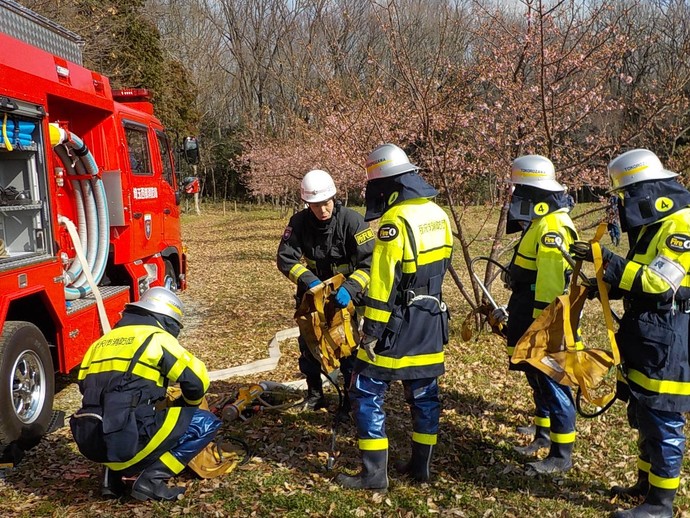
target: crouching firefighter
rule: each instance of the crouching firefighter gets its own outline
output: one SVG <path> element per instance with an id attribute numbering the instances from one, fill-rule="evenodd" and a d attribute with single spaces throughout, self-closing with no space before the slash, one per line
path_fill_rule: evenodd
<path id="1" fill-rule="evenodd" d="M 514 160 L 511 169 L 511 183 L 515 185 L 510 202 L 507 226 L 507 234 L 523 231 L 509 266 L 511 294 L 508 304 L 507 351 L 511 358 L 516 345 L 532 323 L 551 302 L 566 291 L 572 270 L 560 250 L 577 239 L 577 232 L 569 214 L 569 200 L 563 186 L 555 180 L 555 167 L 548 158 L 538 155 L 525 155 Z M 524 447 L 515 447 L 516 451 L 528 455 L 534 455 L 542 448 L 550 448 L 546 459 L 529 463 L 529 468 L 539 473 L 565 472 L 572 467 L 571 457 L 575 438 L 576 410 L 570 388 L 560 384 L 526 362 L 516 364 L 509 362 L 509 370 L 524 370 L 533 395 L 535 407 L 533 441 Z"/>
<path id="2" fill-rule="evenodd" d="M 183 305 L 175 294 L 161 286 L 146 291 L 137 302 L 127 304 L 120 321 L 106 334 L 89 348 L 79 369 L 78 384 L 83 397 L 81 407 L 72 417 L 69 425 L 81 453 L 91 460 L 104 465 L 102 492 L 103 497 L 118 498 L 125 493 L 123 478 L 138 475 L 131 489 L 131 496 L 138 500 L 172 500 L 180 498 L 186 489 L 179 487 L 168 487 L 167 480 L 179 473 L 214 437 L 222 421 L 210 412 L 198 408 L 210 383 L 205 365 L 176 341 L 182 326 Z M 166 407 L 166 390 L 169 382 L 178 383 L 182 393 L 178 406 Z"/>
<path id="3" fill-rule="evenodd" d="M 673 500 L 678 489 L 685 446 L 684 413 L 690 411 L 690 364 L 688 356 L 690 317 L 690 232 L 690 194 L 676 179 L 677 174 L 664 169 L 658 157 L 647 149 L 635 149 L 622 154 L 609 163 L 608 169 L 613 191 L 618 195 L 618 206 L 622 230 L 628 234 L 630 249 L 626 257 L 621 257 L 602 247 L 602 257 L 605 269 L 604 281 L 611 285 L 609 298 L 623 298 L 625 310 L 616 337 L 620 349 L 628 403 L 627 413 L 630 426 L 638 431 L 638 480 L 631 487 L 613 486 L 612 495 L 644 498 L 643 503 L 629 510 L 615 512 L 613 516 L 623 518 L 673 517 Z M 591 243 L 577 241 L 570 249 L 576 259 L 593 261 Z"/>
<path id="4" fill-rule="evenodd" d="M 384 397 L 392 380 L 402 380 L 406 402 L 410 408 L 413 425 L 411 458 L 395 467 L 415 481 L 429 481 L 432 451 L 437 442 L 440 412 L 440 404 L 437 377 L 444 373 L 444 345 L 448 340 L 448 313 L 442 298 L 442 283 L 451 260 L 453 241 L 450 223 L 445 211 L 431 200 L 439 193 L 421 177 L 403 150 L 392 144 L 383 144 L 372 151 L 367 160 L 366 221 L 381 218 L 373 254 L 370 285 L 365 302 L 363 333 L 356 357 L 350 391 L 363 465 L 360 474 L 353 476 L 340 474 L 336 481 L 345 488 L 387 490 L 388 440 L 385 427 Z"/>

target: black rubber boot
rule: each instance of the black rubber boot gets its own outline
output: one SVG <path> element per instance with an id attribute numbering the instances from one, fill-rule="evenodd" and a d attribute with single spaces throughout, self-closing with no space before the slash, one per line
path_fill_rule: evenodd
<path id="1" fill-rule="evenodd" d="M 636 507 L 628 510 L 620 510 L 611 514 L 612 518 L 673 518 L 673 502 L 676 493 L 676 489 L 663 489 L 651 486 L 643 503 Z"/>
<path id="2" fill-rule="evenodd" d="M 535 434 L 532 442 L 524 446 L 513 446 L 515 451 L 524 455 L 533 455 L 543 448 L 551 447 L 550 432 L 549 428 L 540 426 L 535 426 Z"/>
<path id="3" fill-rule="evenodd" d="M 634 498 L 642 497 L 647 495 L 649 488 L 648 474 L 646 471 L 638 470 L 638 477 L 637 482 L 633 485 L 628 487 L 622 486 L 613 486 L 610 490 L 610 494 L 612 497 L 617 496 L 621 497 Z"/>
<path id="4" fill-rule="evenodd" d="M 573 466 L 571 457 L 574 443 L 558 443 L 552 442 L 548 456 L 544 460 L 528 463 L 528 468 L 540 474 L 546 474 L 561 473 L 569 471 Z"/>
<path id="5" fill-rule="evenodd" d="M 301 409 L 304 411 L 314 411 L 326 407 L 326 402 L 323 391 L 322 385 L 308 382 L 307 392 L 305 399 L 301 405 Z"/>
<path id="6" fill-rule="evenodd" d="M 419 482 L 428 482 L 430 479 L 430 466 L 433 450 L 433 446 L 419 443 L 414 441 L 412 443 L 412 453 L 409 461 L 405 462 L 396 463 L 395 468 L 399 473 L 407 475 L 413 480 Z"/>
<path id="7" fill-rule="evenodd" d="M 349 489 L 368 489 L 380 492 L 386 492 L 388 487 L 387 464 L 388 458 L 388 450 L 362 451 L 362 460 L 363 466 L 361 472 L 357 475 L 351 476 L 340 473 L 336 478 L 336 482 L 343 487 Z"/>
<path id="8" fill-rule="evenodd" d="M 169 487 L 165 482 L 174 475 L 161 461 L 157 461 L 147 468 L 138 476 L 133 485 L 131 491 L 131 496 L 136 499 L 141 501 L 152 500 L 162 501 L 163 500 L 176 500 L 181 498 L 185 491 L 185 488 L 175 486 Z"/>
<path id="9" fill-rule="evenodd" d="M 104 467 L 103 471 L 102 480 L 101 493 L 102 497 L 116 499 L 122 497 L 125 493 L 125 485 L 121 476 L 111 470 L 107 467 Z"/>
<path id="10" fill-rule="evenodd" d="M 516 428 L 516 432 L 523 435 L 535 435 L 536 433 L 536 425 L 532 424 L 530 425 L 519 426 Z"/>

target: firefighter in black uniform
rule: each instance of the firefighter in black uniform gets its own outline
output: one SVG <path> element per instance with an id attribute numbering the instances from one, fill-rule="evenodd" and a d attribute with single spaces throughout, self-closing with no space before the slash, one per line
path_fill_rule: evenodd
<path id="1" fill-rule="evenodd" d="M 630 487 L 613 486 L 613 495 L 644 497 L 644 502 L 635 508 L 613 513 L 617 517 L 673 517 L 673 499 L 678 489 L 685 446 L 684 413 L 690 411 L 690 367 L 688 347 L 690 314 L 690 194 L 675 178 L 678 174 L 665 170 L 655 154 L 645 149 L 635 149 L 622 154 L 609 163 L 608 170 L 613 190 L 619 197 L 619 213 L 622 230 L 628 234 L 630 249 L 626 257 L 621 257 L 602 247 L 602 256 L 605 267 L 604 279 L 610 286 L 609 298 L 623 298 L 625 311 L 616 336 L 621 353 L 628 405 L 627 411 L 629 424 L 638 431 L 638 481 Z M 577 241 L 570 249 L 575 258 L 592 261 L 591 244 Z"/>
<path id="2" fill-rule="evenodd" d="M 369 273 L 374 240 L 372 231 L 359 213 L 343 206 L 335 199 L 336 187 L 330 175 L 323 170 L 312 170 L 305 175 L 301 183 L 301 197 L 308 207 L 292 216 L 283 234 L 277 253 L 277 268 L 297 286 L 296 301 L 298 307 L 305 292 L 340 272 L 347 279 L 335 294 L 336 306 L 343 308 L 351 301 L 357 306 L 363 302 L 363 296 L 369 283 Z M 299 369 L 306 376 L 307 392 L 303 408 L 307 410 L 314 410 L 325 406 L 321 375 L 321 366 L 309 350 L 304 339 L 301 335 L 298 339 L 300 352 Z M 347 389 L 351 377 L 353 357 L 341 358 L 341 372 Z M 349 413 L 349 399 L 345 391 L 344 407 L 339 411 Z"/>
<path id="3" fill-rule="evenodd" d="M 507 234 L 523 231 L 509 267 L 511 294 L 508 304 L 507 351 L 511 357 L 517 343 L 538 315 L 556 298 L 564 293 L 569 281 L 571 270 L 561 251 L 577 239 L 577 232 L 569 214 L 570 200 L 563 186 L 556 181 L 554 166 L 548 158 L 538 155 L 525 155 L 514 160 L 511 169 L 511 181 L 515 186 L 509 208 Z M 530 455 L 545 447 L 550 448 L 548 456 L 540 461 L 529 463 L 530 468 L 539 473 L 565 472 L 572 467 L 571 456 L 576 434 L 575 430 L 576 412 L 570 388 L 557 383 L 539 370 L 526 363 L 510 364 L 510 370 L 524 370 L 533 394 L 535 406 L 534 425 L 535 435 L 530 445 L 514 448 L 521 453 Z"/>
<path id="4" fill-rule="evenodd" d="M 82 406 L 72 417 L 70 424 L 74 438 L 81 452 L 88 458 L 105 465 L 102 492 L 103 497 L 121 497 L 126 489 L 121 477 L 139 473 L 131 489 L 131 496 L 139 500 L 173 500 L 181 497 L 185 488 L 167 486 L 166 481 L 178 473 L 214 438 L 221 421 L 210 412 L 197 408 L 210 385 L 205 365 L 180 345 L 176 338 L 182 326 L 183 305 L 175 294 L 161 286 L 146 291 L 137 302 L 127 304 L 121 319 L 110 332 L 103 336 L 89 348 L 80 366 L 78 377 L 80 390 L 83 396 Z M 182 393 L 178 405 L 168 408 L 164 405 L 168 382 L 178 383 Z"/>
<path id="5" fill-rule="evenodd" d="M 387 489 L 388 440 L 385 428 L 384 396 L 392 380 L 402 380 L 406 400 L 411 410 L 413 426 L 411 459 L 395 467 L 415 481 L 428 481 L 433 447 L 437 441 L 440 411 L 437 377 L 444 373 L 444 345 L 448 340 L 448 313 L 442 298 L 442 283 L 452 257 L 453 239 L 449 220 L 444 210 L 430 200 L 439 193 L 421 178 L 403 150 L 392 144 L 383 144 L 372 151 L 367 160 L 366 221 L 381 217 L 373 256 L 370 285 L 365 304 L 363 334 L 357 354 L 350 391 L 363 465 L 362 471 L 354 476 L 340 474 L 336 481 L 345 488 L 383 490 Z"/>

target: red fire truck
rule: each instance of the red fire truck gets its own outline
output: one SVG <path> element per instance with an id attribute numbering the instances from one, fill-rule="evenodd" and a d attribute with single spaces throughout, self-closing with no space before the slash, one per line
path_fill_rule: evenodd
<path id="1" fill-rule="evenodd" d="M 66 373 L 79 364 L 86 349 L 116 321 L 125 303 L 136 299 L 150 286 L 166 286 L 172 289 L 185 289 L 186 259 L 181 238 L 178 182 L 174 165 L 174 149 L 143 90 L 112 90 L 108 78 L 81 65 L 81 38 L 11 0 L 0 1 L 0 245 L 0 461 L 16 461 L 23 451 L 35 445 L 51 424 L 56 372 Z"/>

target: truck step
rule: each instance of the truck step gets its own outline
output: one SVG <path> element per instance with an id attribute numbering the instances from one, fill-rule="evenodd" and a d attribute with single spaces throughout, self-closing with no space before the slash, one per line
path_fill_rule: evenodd
<path id="1" fill-rule="evenodd" d="M 67 314 L 69 315 L 96 304 L 96 300 L 93 293 L 89 293 L 85 298 L 69 301 L 67 301 Z M 105 300 L 129 290 L 129 286 L 104 286 L 99 288 L 102 298 Z"/>

